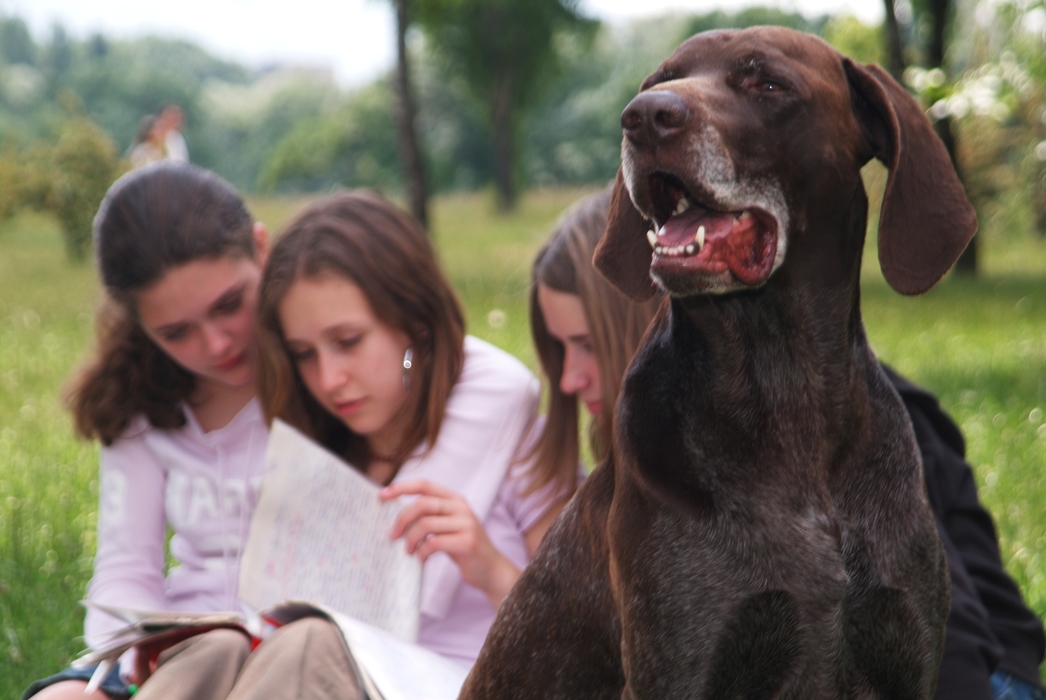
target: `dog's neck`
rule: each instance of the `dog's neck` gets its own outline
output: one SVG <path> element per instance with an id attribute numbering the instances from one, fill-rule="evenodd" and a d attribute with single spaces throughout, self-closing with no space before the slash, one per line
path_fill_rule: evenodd
<path id="1" fill-rule="evenodd" d="M 630 426 L 631 434 L 622 434 L 626 444 L 647 444 L 664 430 L 654 430 L 654 423 L 677 426 L 679 445 L 664 444 L 666 454 L 673 449 L 694 454 L 696 463 L 765 471 L 766 462 L 782 454 L 803 454 L 811 463 L 830 468 L 853 445 L 867 422 L 866 377 L 874 358 L 868 346 L 859 308 L 859 275 L 865 223 L 866 199 L 862 188 L 844 211 L 809 223 L 788 253 L 804 265 L 785 263 L 761 289 L 721 296 L 697 296 L 674 300 L 629 370 L 621 410 L 630 413 L 628 383 L 652 385 L 662 401 L 647 422 L 619 415 L 618 425 Z M 677 384 L 679 377 L 693 378 L 690 387 Z M 699 490 L 709 485 L 699 477 L 693 485 Z M 794 479 L 800 475 L 781 473 L 777 478 Z M 704 428 L 715 425 L 716 435 Z"/>

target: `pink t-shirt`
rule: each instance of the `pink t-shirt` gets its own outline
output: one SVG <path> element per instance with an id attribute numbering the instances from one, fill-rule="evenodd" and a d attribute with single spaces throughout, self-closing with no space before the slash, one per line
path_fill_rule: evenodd
<path id="1" fill-rule="evenodd" d="M 540 424 L 535 420 L 541 387 L 530 371 L 511 355 L 479 339 L 468 337 L 465 343 L 466 358 L 462 373 L 450 396 L 444 421 L 435 447 L 405 462 L 394 481 L 424 478 L 462 494 L 484 526 L 493 545 L 521 570 L 530 559 L 524 535 L 545 513 L 561 494 L 551 486 L 524 496 L 529 484 L 529 464 L 522 464 L 520 457 L 526 452 Z M 474 663 L 496 612 L 484 592 L 464 582 L 456 565 L 443 553 L 429 557 L 423 572 L 419 644 L 466 666 Z"/>

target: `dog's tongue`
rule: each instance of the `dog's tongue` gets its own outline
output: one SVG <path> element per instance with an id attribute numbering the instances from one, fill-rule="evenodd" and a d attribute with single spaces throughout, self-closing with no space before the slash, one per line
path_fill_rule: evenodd
<path id="1" fill-rule="evenodd" d="M 704 226 L 704 245 L 727 236 L 732 228 L 735 216 L 731 213 L 723 213 L 715 212 L 696 206 L 691 206 L 685 212 L 672 216 L 657 233 L 658 243 L 665 247 L 686 246 L 695 242 L 699 227 Z"/>
<path id="2" fill-rule="evenodd" d="M 776 236 L 759 223 L 756 217 L 747 212 L 715 212 L 692 205 L 688 210 L 671 217 L 657 233 L 657 244 L 666 249 L 674 250 L 667 259 L 689 266 L 693 270 L 715 273 L 728 269 L 736 279 L 746 284 L 754 285 L 762 283 L 772 271 L 776 250 Z"/>

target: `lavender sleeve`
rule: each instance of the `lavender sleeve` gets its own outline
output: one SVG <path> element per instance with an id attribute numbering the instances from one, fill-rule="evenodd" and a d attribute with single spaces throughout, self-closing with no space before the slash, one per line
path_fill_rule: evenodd
<path id="1" fill-rule="evenodd" d="M 141 434 L 122 438 L 113 445 L 102 449 L 99 490 L 100 499 L 98 515 L 97 548 L 93 575 L 86 596 L 90 601 L 130 608 L 161 610 L 166 608 L 165 579 L 165 553 L 166 517 L 164 504 L 165 474 Z M 85 641 L 92 647 L 108 632 L 125 624 L 103 613 L 88 609 L 85 624 Z"/>

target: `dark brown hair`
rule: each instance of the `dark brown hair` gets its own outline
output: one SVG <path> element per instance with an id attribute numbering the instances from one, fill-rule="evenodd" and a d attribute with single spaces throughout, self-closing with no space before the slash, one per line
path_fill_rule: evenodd
<path id="1" fill-rule="evenodd" d="M 614 408 L 624 372 L 660 302 L 657 296 L 642 304 L 631 301 L 600 275 L 592 264 L 593 253 L 605 229 L 611 189 L 607 188 L 578 202 L 562 216 L 534 261 L 530 297 L 530 322 L 535 347 L 549 390 L 548 414 L 544 432 L 535 446 L 536 467 L 543 473 L 557 474 L 576 469 L 579 457 L 579 412 L 577 396 L 564 394 L 560 388 L 565 352 L 561 342 L 550 335 L 537 298 L 538 285 L 580 297 L 600 372 L 602 411 L 589 427 L 589 444 L 594 457 L 601 461 L 609 446 Z"/>
<path id="2" fill-rule="evenodd" d="M 407 432 L 391 459 L 397 468 L 420 444 L 435 445 L 451 391 L 459 377 L 464 361 L 464 318 L 459 303 L 441 271 L 427 236 L 413 219 L 376 193 L 362 191 L 337 195 L 308 206 L 288 224 L 269 256 L 259 295 L 259 337 L 261 348 L 258 375 L 259 394 L 267 417 L 284 420 L 363 470 L 371 458 L 365 439 L 351 431 L 341 420 L 327 412 L 305 387 L 286 348 L 278 313 L 280 304 L 296 280 L 331 275 L 349 280 L 360 288 L 378 318 L 409 336 L 413 353 L 410 387 L 405 408 L 409 416 Z"/>
<path id="3" fill-rule="evenodd" d="M 98 438 L 106 445 L 112 444 L 138 415 L 144 415 L 151 425 L 166 430 L 186 424 L 181 405 L 195 389 L 195 377 L 168 357 L 143 331 L 134 315 L 137 294 L 160 280 L 172 268 L 196 260 L 229 256 L 254 258 L 253 222 L 240 196 L 232 186 L 211 172 L 186 164 L 163 162 L 136 169 L 117 180 L 108 191 L 94 220 L 94 245 L 97 264 L 106 296 L 98 312 L 96 357 L 75 376 L 66 397 L 78 435 L 88 439 Z"/>

